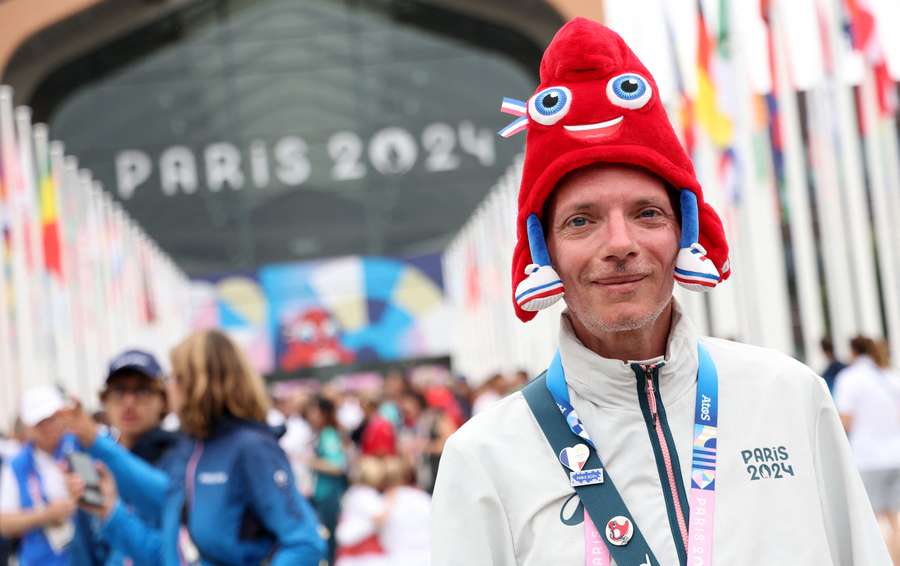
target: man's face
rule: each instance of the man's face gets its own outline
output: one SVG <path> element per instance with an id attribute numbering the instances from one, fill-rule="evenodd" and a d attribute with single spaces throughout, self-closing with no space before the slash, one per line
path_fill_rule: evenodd
<path id="1" fill-rule="evenodd" d="M 571 313 L 586 330 L 596 336 L 604 333 L 637 330 L 655 322 L 670 302 L 673 288 L 673 271 L 678 247 L 679 225 L 663 181 L 642 170 L 618 166 L 587 167 L 569 175 L 557 186 L 547 214 L 547 242 L 552 262 L 565 286 L 565 299 Z"/>
<path id="2" fill-rule="evenodd" d="M 64 433 L 64 425 L 60 414 L 57 413 L 52 416 L 41 421 L 28 429 L 28 436 L 35 444 L 40 449 L 48 453 L 53 453 L 56 449 L 60 442 Z"/>
<path id="3" fill-rule="evenodd" d="M 159 385 L 146 376 L 136 373 L 123 373 L 114 377 L 109 381 L 104 397 L 104 407 L 111 425 L 117 429 L 123 434 L 131 436 L 138 436 L 158 426 L 165 406 L 163 395 Z"/>

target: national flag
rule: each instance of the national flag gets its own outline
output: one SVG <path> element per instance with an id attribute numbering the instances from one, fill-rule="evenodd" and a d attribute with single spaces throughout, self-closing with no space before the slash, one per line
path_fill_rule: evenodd
<path id="1" fill-rule="evenodd" d="M 768 127 L 773 170 L 779 193 L 783 193 L 785 181 L 784 160 L 784 147 L 777 100 L 779 85 L 776 69 L 775 50 L 773 32 L 771 20 L 771 12 L 772 8 L 770 0 L 760 0 L 760 7 L 762 18 L 765 23 L 767 48 L 769 56 L 769 67 L 771 78 L 771 88 L 769 92 L 763 95 Z"/>
<path id="2" fill-rule="evenodd" d="M 465 286 L 464 303 L 469 310 L 476 311 L 480 308 L 481 304 L 480 279 L 480 271 L 478 263 L 478 255 L 474 243 L 466 249 L 464 269 L 465 275 Z"/>
<path id="3" fill-rule="evenodd" d="M 61 254 L 61 243 L 59 222 L 58 187 L 52 171 L 49 147 L 49 134 L 46 126 L 38 123 L 34 128 L 34 132 L 38 177 L 40 218 L 43 249 L 44 268 L 49 275 L 59 281 L 63 281 L 63 264 Z"/>
<path id="4" fill-rule="evenodd" d="M 705 19 L 702 5 L 697 2 L 698 35 L 697 63 L 698 73 L 698 92 L 696 102 L 696 116 L 698 124 L 705 130 L 717 148 L 725 149 L 731 145 L 733 138 L 733 128 L 731 118 L 722 110 L 714 80 L 714 68 L 713 59 L 720 57 L 719 46 L 725 43 L 728 35 L 727 14 L 727 3 L 720 2 L 719 42 L 710 34 Z"/>
<path id="5" fill-rule="evenodd" d="M 9 201 L 4 170 L 9 164 L 4 162 L 4 152 L 0 151 L 0 372 L 7 378 L 0 380 L 6 384 L 2 391 L 6 401 L 0 403 L 0 410 L 10 415 L 14 413 L 19 394 L 17 380 L 12 378 L 15 373 L 15 361 L 13 357 L 13 332 L 14 314 L 11 275 L 12 277 L 11 230 L 9 212 Z M 0 426 L 9 426 L 13 423 L 0 421 Z M 3 141 L 0 136 L 0 147 Z"/>
<path id="6" fill-rule="evenodd" d="M 678 121 L 677 127 L 680 131 L 682 142 L 688 155 L 693 156 L 696 145 L 695 132 L 695 111 L 694 100 L 689 91 L 686 78 L 687 70 L 682 66 L 677 47 L 680 43 L 676 31 L 676 25 L 673 21 L 673 14 L 666 8 L 663 12 L 666 33 L 670 46 L 674 82 L 678 100 L 676 114 Z"/>
<path id="7" fill-rule="evenodd" d="M 871 8 L 866 0 L 845 0 L 844 23 L 844 30 L 850 37 L 851 43 L 854 49 L 862 54 L 864 58 L 871 68 L 874 76 L 879 109 L 881 116 L 891 116 L 897 113 L 898 101 L 896 85 L 890 75 L 884 53 L 876 33 L 876 22 Z"/>
<path id="8" fill-rule="evenodd" d="M 38 208 L 38 172 L 35 156 L 35 143 L 30 107 L 19 106 L 15 110 L 15 119 L 21 170 L 21 182 L 19 188 L 19 207 L 25 228 L 26 244 L 25 253 L 29 289 L 28 300 L 18 299 L 18 306 L 29 311 L 34 335 L 34 364 L 38 382 L 51 383 L 56 382 L 57 376 L 51 374 L 51 368 L 55 360 L 55 350 L 52 345 L 54 329 L 51 313 L 51 306 L 47 296 L 49 289 L 44 267 L 40 212 Z"/>
<path id="9" fill-rule="evenodd" d="M 16 121 L 13 108 L 13 93 L 11 88 L 0 85 L 0 154 L 3 164 L 3 180 L 8 224 L 10 275 L 9 281 L 11 288 L 8 304 L 11 308 L 12 324 L 11 331 L 16 363 L 16 370 L 19 375 L 28 375 L 33 379 L 37 379 L 34 329 L 31 296 L 31 289 L 34 285 L 31 279 L 31 270 L 27 260 L 30 229 L 30 216 L 27 212 L 26 200 L 28 196 L 22 173 L 21 153 L 16 134 Z"/>
<path id="10" fill-rule="evenodd" d="M 152 261 L 150 249 L 147 244 L 144 235 L 140 234 L 139 238 L 141 285 L 141 302 L 143 321 L 149 325 L 157 321 L 157 308 L 155 303 L 154 290 L 152 271 Z"/>

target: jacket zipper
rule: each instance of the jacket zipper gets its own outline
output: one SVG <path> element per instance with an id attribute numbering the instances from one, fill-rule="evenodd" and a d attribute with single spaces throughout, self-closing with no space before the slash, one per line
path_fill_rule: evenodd
<path id="1" fill-rule="evenodd" d="M 676 447 L 672 443 L 671 437 L 665 417 L 665 412 L 656 384 L 659 369 L 664 363 L 643 365 L 633 363 L 633 369 L 638 376 L 643 378 L 643 384 L 638 383 L 639 394 L 643 396 L 642 408 L 651 442 L 654 447 L 654 454 L 657 460 L 657 467 L 668 509 L 670 525 L 681 564 L 686 564 L 687 557 L 688 527 L 686 500 L 683 499 L 684 491 Z"/>

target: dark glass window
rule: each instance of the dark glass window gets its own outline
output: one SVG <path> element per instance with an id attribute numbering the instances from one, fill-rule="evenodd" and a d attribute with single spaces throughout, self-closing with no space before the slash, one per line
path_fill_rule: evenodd
<path id="1" fill-rule="evenodd" d="M 440 251 L 523 147 L 524 138 L 500 140 L 495 132 L 510 121 L 497 110 L 502 96 L 526 98 L 535 86 L 540 48 L 506 28 L 421 3 L 393 1 L 353 3 L 330 0 L 198 1 L 54 70 L 37 88 L 31 102 L 56 137 L 122 201 L 129 212 L 191 276 L 205 276 L 286 261 L 344 255 L 407 255 Z"/>

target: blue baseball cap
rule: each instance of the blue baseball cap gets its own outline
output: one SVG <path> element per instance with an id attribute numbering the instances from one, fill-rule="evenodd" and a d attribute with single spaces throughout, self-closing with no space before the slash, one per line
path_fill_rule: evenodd
<path id="1" fill-rule="evenodd" d="M 140 350 L 127 350 L 114 357 L 109 365 L 108 375 L 106 379 L 107 383 L 114 376 L 126 370 L 138 373 L 152 379 L 161 379 L 163 375 L 162 368 L 156 359 L 151 353 Z"/>

